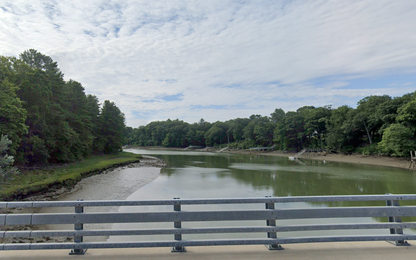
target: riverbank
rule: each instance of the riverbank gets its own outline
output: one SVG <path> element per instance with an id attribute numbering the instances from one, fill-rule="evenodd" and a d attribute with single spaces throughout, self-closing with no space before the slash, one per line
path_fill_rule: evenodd
<path id="1" fill-rule="evenodd" d="M 410 159 L 393 157 L 379 156 L 352 155 L 333 154 L 315 153 L 310 153 L 308 154 L 304 154 L 298 158 L 301 159 L 309 159 L 323 161 L 337 162 L 358 164 L 379 165 L 377 166 L 393 167 L 407 169 L 409 169 Z M 295 156 L 295 153 L 287 153 L 280 151 L 265 152 L 251 151 L 243 151 L 245 152 L 237 151 L 228 151 L 231 153 L 239 153 L 254 154 L 270 156 L 291 157 Z"/>
<path id="2" fill-rule="evenodd" d="M 26 169 L 22 169 L 20 174 L 13 176 L 13 180 L 10 180 L 8 184 L 2 184 L 0 191 L 0 200 L 23 200 L 28 199 L 28 197 L 40 195 L 45 200 L 50 199 L 66 192 L 71 189 L 81 180 L 87 177 L 91 176 L 126 165 L 140 162 L 143 156 L 132 153 L 122 152 L 117 154 L 94 156 L 79 162 L 73 164 L 54 166 L 50 166 L 46 168 Z"/>
<path id="3" fill-rule="evenodd" d="M 337 162 L 359 164 L 377 165 L 380 166 L 400 168 L 405 169 L 409 169 L 410 162 L 410 158 L 397 157 L 377 156 L 369 156 L 357 154 L 350 155 L 336 154 L 312 153 L 307 153 L 298 158 L 303 159 L 310 159 L 315 160 Z M 296 153 L 290 153 L 282 151 L 253 151 L 237 149 L 232 149 L 223 151 L 223 153 L 239 154 L 258 155 L 287 157 L 292 157 L 296 155 Z M 138 147 L 132 146 L 128 148 L 132 148 L 154 150 L 185 150 L 184 148 L 154 147 Z M 211 148 L 197 149 L 191 151 L 206 152 L 220 152 L 221 149 L 210 147 Z"/>
<path id="4" fill-rule="evenodd" d="M 79 182 L 69 191 L 56 198 L 61 201 L 92 200 L 126 200 L 132 194 L 142 187 L 153 181 L 159 176 L 161 168 L 166 166 L 166 162 L 159 158 L 143 155 L 139 163 L 134 163 L 95 175 L 84 179 Z M 74 208 L 42 208 L 39 213 L 72 213 Z M 89 207 L 87 212 L 117 212 L 119 207 L 115 206 L 113 207 Z M 112 224 L 106 223 L 100 223 L 96 224 L 85 224 L 85 229 L 111 229 Z M 96 241 L 94 242 L 106 241 L 107 237 L 85 237 L 84 241 L 88 242 Z M 58 229 L 62 229 L 64 225 L 48 225 L 43 228 L 51 230 Z M 73 228 L 69 225 L 67 229 Z"/>
<path id="5" fill-rule="evenodd" d="M 133 193 L 142 187 L 151 182 L 159 176 L 161 168 L 166 166 L 166 162 L 161 159 L 149 156 L 140 156 L 140 160 L 135 162 L 122 165 L 118 165 L 101 171 L 94 175 L 84 178 L 71 187 L 67 186 L 62 188 L 32 195 L 25 198 L 25 200 L 38 201 L 49 200 L 74 201 L 82 199 L 87 200 L 124 200 Z M 37 243 L 52 242 L 64 242 L 73 241 L 73 237 L 56 237 L 52 238 L 30 238 L 12 239 L 0 238 L 0 243 L 8 243 L 31 242 Z M 6 229 L 9 230 L 31 230 L 44 229 L 48 230 L 61 229 L 72 229 L 73 225 L 67 225 L 28 226 L 19 225 Z M 43 213 L 72 213 L 74 208 L 51 208 L 41 208 L 36 210 L 36 212 Z M 14 213 L 19 214 L 32 212 L 32 208 L 18 208 L 16 209 L 0 209 L 0 213 Z M 89 207 L 88 212 L 116 212 L 119 207 Z M 85 229 L 110 229 L 112 224 L 85 224 Z M 85 241 L 105 241 L 106 237 L 86 237 Z"/>

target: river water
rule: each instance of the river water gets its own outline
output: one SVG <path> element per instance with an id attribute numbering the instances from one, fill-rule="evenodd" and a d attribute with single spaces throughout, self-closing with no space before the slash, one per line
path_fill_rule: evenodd
<path id="1" fill-rule="evenodd" d="M 167 161 L 167 167 L 162 169 L 159 177 L 130 195 L 127 200 L 167 199 L 178 198 L 186 199 L 197 198 L 229 198 L 279 196 L 347 195 L 384 194 L 388 193 L 397 194 L 412 194 L 416 192 L 416 174 L 412 171 L 396 168 L 301 159 L 299 162 L 291 161 L 286 157 L 216 153 L 184 151 L 167 151 L 130 149 L 125 151 L 139 154 L 150 155 L 161 158 Z M 351 222 L 344 219 L 313 219 L 309 220 L 278 220 L 277 225 L 334 223 Z M 279 233 L 279 237 L 313 235 L 352 234 L 358 231 L 310 231 L 304 232 Z M 156 211 L 172 211 L 171 207 L 162 206 L 158 207 L 120 207 L 119 212 Z M 208 209 L 242 209 L 263 209 L 265 205 L 215 205 Z M 290 208 L 331 206 L 331 204 L 295 203 L 276 204 L 276 208 Z M 383 205 L 383 201 L 376 204 L 369 202 L 358 203 L 344 202 L 338 202 L 337 206 L 348 206 Z M 265 234 L 227 234 L 225 238 L 248 237 L 264 238 Z M 145 228 L 139 224 L 113 224 L 114 229 Z M 353 221 L 364 223 L 386 221 L 386 219 L 360 218 Z M 232 224 L 236 226 L 252 225 L 265 226 L 262 222 L 247 222 L 241 221 Z M 387 234 L 389 230 L 362 230 L 362 234 Z M 183 223 L 183 227 L 205 226 L 210 227 L 213 223 Z M 138 237 L 110 237 L 109 240 L 137 241 Z M 165 223 L 163 224 L 153 224 L 154 228 L 171 228 L 173 224 Z M 202 235 L 202 238 L 224 238 L 223 234 Z M 192 206 L 192 210 L 207 210 L 208 205 Z M 184 235 L 185 238 L 201 238 L 201 235 Z M 230 226 L 225 222 L 216 222 L 215 226 Z M 167 236 L 157 236 L 157 239 L 172 239 Z M 413 233 L 412 229 L 404 232 Z"/>

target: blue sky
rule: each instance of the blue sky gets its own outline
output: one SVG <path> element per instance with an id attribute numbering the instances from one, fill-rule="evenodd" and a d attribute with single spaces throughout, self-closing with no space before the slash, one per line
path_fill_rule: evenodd
<path id="1" fill-rule="evenodd" d="M 330 105 L 335 108 L 342 105 L 355 106 L 360 99 L 370 95 L 382 95 L 399 96 L 416 90 L 416 1 L 367 0 L 259 1 L 196 0 L 134 1 L 40 1 L 0 0 L 0 55 L 17 56 L 25 50 L 32 48 L 52 57 L 64 73 L 66 80 L 72 79 L 82 83 L 87 93 L 96 95 L 101 102 L 107 99 L 115 102 L 125 114 L 127 125 L 134 127 L 158 120 L 179 119 L 192 123 L 202 118 L 209 122 L 222 121 L 239 117 L 248 117 L 253 114 L 268 115 L 278 108 L 288 111 L 307 105 L 319 106 Z"/>

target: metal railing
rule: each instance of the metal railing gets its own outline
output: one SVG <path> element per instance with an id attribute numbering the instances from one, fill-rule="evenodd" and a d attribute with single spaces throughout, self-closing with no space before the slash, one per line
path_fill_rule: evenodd
<path id="1" fill-rule="evenodd" d="M 52 243 L 8 243 L 0 244 L 0 250 L 72 249 L 71 254 L 83 254 L 87 248 L 171 247 L 173 252 L 184 252 L 187 246 L 246 245 L 265 244 L 270 250 L 280 250 L 282 244 L 351 241 L 393 241 L 397 245 L 409 245 L 405 240 L 416 240 L 416 235 L 411 234 L 403 235 L 403 228 L 416 228 L 416 222 L 402 223 L 401 217 L 416 217 L 416 206 L 400 206 L 399 201 L 416 201 L 416 195 L 366 195 L 364 196 L 314 196 L 214 199 L 189 199 L 122 201 L 60 201 L 0 202 L 0 209 L 17 208 L 75 207 L 75 213 L 39 213 L 17 214 L 0 214 L 0 227 L 4 227 L 16 225 L 35 225 L 74 224 L 74 230 L 39 230 L 9 231 L 0 230 L 0 238 L 9 238 L 58 237 L 67 236 L 74 237 L 74 242 Z M 385 229 L 387 234 L 363 235 L 333 235 L 278 238 L 277 232 L 344 230 L 361 230 L 364 229 Z M 173 224 L 173 228 L 165 228 L 93 230 L 84 230 L 84 224 L 99 223 L 150 223 L 152 222 L 169 222 Z M 364 223 L 358 223 L 353 219 L 348 223 L 276 225 L 276 221 L 283 220 L 331 218 L 360 218 L 361 217 L 384 218 L 386 222 Z M 104 242 L 84 242 L 83 238 L 87 236 L 120 236 L 143 235 L 167 235 L 172 235 L 173 240 L 167 241 Z M 162 211 L 124 213 L 118 212 L 88 213 L 84 211 L 84 207 L 145 206 L 159 206 L 173 206 L 171 211 Z M 314 203 L 357 202 L 355 201 L 385 201 L 386 206 L 367 206 L 353 207 L 327 206 L 295 208 L 280 207 L 285 203 L 303 202 Z M 242 221 L 264 221 L 265 226 L 219 227 L 201 227 L 183 228 L 181 223 L 188 222 L 211 221 Z M 264 233 L 265 238 L 212 239 L 196 240 L 182 240 L 182 235 L 193 234 L 224 233 Z M 262 204 L 264 209 L 238 210 L 201 210 L 183 211 L 181 206 L 196 205 L 216 205 L 219 204 Z"/>

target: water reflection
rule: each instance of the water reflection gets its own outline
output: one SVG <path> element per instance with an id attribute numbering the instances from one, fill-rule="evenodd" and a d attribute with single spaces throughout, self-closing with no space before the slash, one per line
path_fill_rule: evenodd
<path id="1" fill-rule="evenodd" d="M 364 165 L 306 160 L 302 160 L 304 165 L 289 160 L 285 157 L 238 155 L 174 151 L 134 150 L 132 149 L 128 151 L 143 154 L 149 154 L 162 158 L 168 162 L 168 167 L 163 169 L 160 175 L 156 180 L 142 188 L 130 196 L 128 200 L 154 199 L 191 198 L 223 198 L 277 196 L 348 195 L 383 194 L 387 193 L 398 194 L 410 194 L 415 193 L 416 176 L 414 172 L 402 169 Z M 288 203 L 275 206 L 280 208 L 287 207 L 347 206 L 385 205 L 384 202 L 336 202 L 332 203 Z M 287 220 L 278 222 L 278 224 L 294 224 L 319 223 L 324 220 Z M 367 218 L 355 219 L 356 222 L 365 223 L 377 221 L 386 221 L 385 218 L 375 219 Z M 212 226 L 212 223 L 185 223 L 183 227 L 198 226 Z M 325 231 L 326 235 L 341 233 L 346 235 L 356 231 Z M 215 209 L 238 209 L 242 205 L 232 205 L 220 206 Z M 322 235 L 322 232 L 296 232 L 296 235 Z M 265 226 L 262 222 L 234 223 L 238 225 L 254 225 Z M 387 234 L 388 230 L 373 230 L 370 234 Z M 331 219 L 328 223 L 338 223 L 345 222 L 345 219 Z M 154 225 L 158 228 L 172 227 L 170 223 Z M 244 209 L 260 207 L 265 208 L 261 205 L 244 205 Z M 133 224 L 128 225 L 115 225 L 115 228 L 131 228 Z M 160 207 L 156 210 L 165 211 L 172 211 L 171 207 Z M 140 209 L 122 208 L 119 211 L 130 212 Z M 193 210 L 203 210 L 207 206 L 203 205 L 191 209 Z M 264 234 L 249 234 L 250 237 L 264 237 Z M 240 234 L 231 234 L 226 237 L 244 237 Z M 205 235 L 211 238 L 221 237 L 223 235 Z M 229 225 L 230 224 L 217 222 L 215 226 Z M 145 211 L 155 210 L 153 208 L 139 208 Z M 415 204 L 412 202 L 405 202 L 401 204 Z M 363 235 L 369 231 L 362 230 Z M 194 238 L 191 234 L 185 237 Z M 285 237 L 283 232 L 279 237 Z M 135 238 L 125 238 L 131 240 Z"/>

